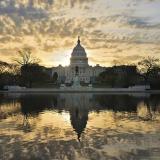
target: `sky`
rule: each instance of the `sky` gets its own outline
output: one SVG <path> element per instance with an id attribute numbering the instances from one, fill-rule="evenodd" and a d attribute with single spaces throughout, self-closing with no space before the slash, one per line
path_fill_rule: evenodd
<path id="1" fill-rule="evenodd" d="M 60 64 L 64 66 L 68 65 L 72 50 L 77 42 L 77 37 L 81 36 L 81 43 L 86 50 L 89 60 L 89 65 L 94 65 L 99 64 L 103 66 L 110 66 L 114 64 L 135 64 L 144 57 L 151 56 L 158 58 L 160 58 L 160 0 L 0 0 L 0 60 L 11 62 L 17 55 L 18 50 L 25 48 L 30 48 L 34 56 L 41 58 L 41 64 L 48 66 L 56 66 Z"/>

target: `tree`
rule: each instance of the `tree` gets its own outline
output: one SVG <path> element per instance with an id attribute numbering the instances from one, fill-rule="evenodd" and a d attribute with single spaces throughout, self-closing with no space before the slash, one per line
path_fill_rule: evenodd
<path id="1" fill-rule="evenodd" d="M 149 77 L 150 84 L 151 88 L 156 89 L 160 89 L 160 82 L 159 84 L 160 80 L 160 67 L 154 67 L 152 70 L 152 71 Z"/>
<path id="2" fill-rule="evenodd" d="M 21 72 L 22 82 L 27 86 L 31 88 L 33 83 L 36 82 L 41 82 L 45 81 L 48 77 L 47 73 L 43 70 L 43 67 L 37 64 L 25 64 L 27 65 L 23 65 L 21 68 Z"/>
<path id="3" fill-rule="evenodd" d="M 0 62 L 0 74 L 4 73 L 7 69 L 9 65 L 8 63 L 1 61 Z"/>
<path id="4" fill-rule="evenodd" d="M 97 79 L 100 83 L 111 86 L 112 87 L 116 86 L 115 85 L 117 75 L 114 71 L 113 68 L 108 68 L 107 70 L 99 74 L 98 78 Z"/>
<path id="5" fill-rule="evenodd" d="M 127 87 L 131 86 L 135 84 L 137 80 L 137 67 L 134 65 L 122 65 L 118 66 L 108 67 L 104 72 L 100 73 L 97 80 L 99 81 L 99 82 L 112 87 Z"/>
<path id="6" fill-rule="evenodd" d="M 16 64 L 9 64 L 8 71 L 8 73 L 11 77 L 12 84 L 15 84 L 13 85 L 18 84 L 20 83 L 20 73 L 21 75 L 20 70 L 20 66 Z"/>
<path id="7" fill-rule="evenodd" d="M 13 60 L 20 66 L 20 70 L 21 82 L 22 84 L 28 86 L 28 87 L 32 87 L 32 83 L 38 81 L 39 79 L 39 81 L 43 80 L 42 74 L 43 76 L 44 74 L 42 67 L 37 64 L 41 61 L 39 59 L 33 56 L 31 50 L 29 48 L 25 48 L 23 49 L 18 51 L 18 57 Z"/>
<path id="8" fill-rule="evenodd" d="M 7 63 L 2 61 L 0 61 L 0 88 L 2 89 L 4 85 L 11 85 L 15 84 L 17 75 L 17 70 L 16 72 L 17 67 L 16 65 Z"/>
<path id="9" fill-rule="evenodd" d="M 0 89 L 2 89 L 6 82 L 6 80 L 4 80 L 4 77 L 5 73 L 8 69 L 9 64 L 5 62 L 1 61 L 0 62 Z"/>
<path id="10" fill-rule="evenodd" d="M 158 67 L 159 66 L 158 62 L 159 64 L 159 59 L 158 59 L 154 57 L 148 57 L 146 58 L 145 58 L 139 62 L 138 61 L 139 68 L 139 72 L 140 70 L 141 75 L 144 79 L 145 83 L 145 86 L 148 82 L 149 78 L 153 73 L 154 75 L 154 69 Z"/>
<path id="11" fill-rule="evenodd" d="M 17 64 L 21 66 L 29 64 L 37 64 L 41 61 L 39 59 L 33 56 L 31 50 L 29 48 L 25 48 L 23 49 L 18 51 L 18 57 L 13 60 L 17 63 Z"/>

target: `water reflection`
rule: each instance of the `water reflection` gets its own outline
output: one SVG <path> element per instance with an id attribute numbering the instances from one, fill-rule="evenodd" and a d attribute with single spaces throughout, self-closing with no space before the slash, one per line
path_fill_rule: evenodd
<path id="1" fill-rule="evenodd" d="M 99 159 L 138 159 L 142 158 L 149 159 L 159 158 L 160 144 L 159 140 L 160 130 L 160 95 L 121 95 L 87 94 L 82 94 L 75 94 L 12 94 L 0 95 L 0 153 L 5 152 L 6 156 L 2 153 L 0 159 L 12 159 L 29 159 L 33 158 L 38 159 L 83 159 Z M 15 152 L 15 148 L 19 151 L 19 156 Z M 32 149 L 33 144 L 36 148 Z M 5 151 L 8 146 L 8 152 Z M 17 145 L 21 145 L 20 149 Z M 30 151 L 31 155 L 27 155 Z M 12 158 L 8 158 L 9 155 Z"/>

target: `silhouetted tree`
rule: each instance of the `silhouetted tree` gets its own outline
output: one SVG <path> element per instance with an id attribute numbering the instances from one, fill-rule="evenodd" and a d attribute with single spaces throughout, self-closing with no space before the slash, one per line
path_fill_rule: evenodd
<path id="1" fill-rule="evenodd" d="M 32 87 L 32 83 L 36 82 L 40 82 L 44 80 L 45 77 L 46 79 L 47 74 L 45 74 L 44 70 L 43 72 L 43 67 L 38 64 L 41 61 L 38 58 L 34 57 L 30 49 L 29 48 L 25 48 L 23 49 L 18 51 L 18 57 L 13 60 L 20 66 L 21 83 L 24 85 L 29 86 L 27 87 Z"/>
<path id="2" fill-rule="evenodd" d="M 100 73 L 97 79 L 99 83 L 105 84 L 112 87 L 127 87 L 135 84 L 136 83 L 137 73 L 137 68 L 134 64 L 134 66 L 126 65 L 128 66 L 124 65 L 120 65 L 122 66 L 115 66 L 107 68 L 105 72 Z"/>
<path id="3" fill-rule="evenodd" d="M 99 82 L 110 86 L 113 87 L 115 86 L 116 79 L 117 75 L 112 68 L 108 68 L 107 70 L 101 73 L 100 74 L 97 79 Z"/>
<path id="4" fill-rule="evenodd" d="M 139 72 L 140 70 L 141 75 L 144 79 L 145 83 L 145 85 L 148 83 L 149 77 L 155 73 L 154 70 L 154 69 L 158 67 L 159 63 L 159 59 L 152 57 L 149 57 L 145 58 L 139 62 L 138 61 L 139 68 Z"/>
<path id="5" fill-rule="evenodd" d="M 14 59 L 15 62 L 21 66 L 29 64 L 37 64 L 41 61 L 40 60 L 32 55 L 31 49 L 27 48 L 25 48 L 23 49 L 18 51 L 18 57 Z"/>
<path id="6" fill-rule="evenodd" d="M 27 65 L 23 65 L 21 68 L 21 72 L 22 82 L 27 86 L 31 88 L 33 83 L 36 82 L 44 82 L 47 78 L 48 80 L 48 75 L 43 69 L 43 67 L 37 64 L 25 64 Z"/>
<path id="7" fill-rule="evenodd" d="M 152 70 L 150 76 L 149 74 L 149 79 L 150 85 L 152 89 L 160 89 L 160 82 L 159 84 L 160 80 L 160 67 L 154 67 Z"/>
<path id="8" fill-rule="evenodd" d="M 8 63 L 1 61 L 0 62 L 0 74 L 4 73 L 7 69 L 9 65 Z"/>
<path id="9" fill-rule="evenodd" d="M 4 84 L 4 79 L 3 81 L 4 74 L 8 66 L 8 63 L 1 61 L 0 62 L 0 89 L 2 89 Z"/>
<path id="10" fill-rule="evenodd" d="M 11 64 L 1 61 L 0 62 L 0 88 L 2 89 L 4 85 L 7 85 L 14 84 L 18 81 L 17 77 L 18 79 L 19 67 L 17 65 Z"/>

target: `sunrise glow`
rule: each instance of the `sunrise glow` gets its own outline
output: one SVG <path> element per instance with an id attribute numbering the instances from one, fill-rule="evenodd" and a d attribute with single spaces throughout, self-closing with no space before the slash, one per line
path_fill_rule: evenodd
<path id="1" fill-rule="evenodd" d="M 155 0 L 151 1 L 147 0 L 138 1 L 126 0 L 127 1 L 119 0 L 81 0 L 67 0 L 50 0 L 46 1 L 42 0 L 13 0 L 11 1 L 1 0 L 0 5 L 0 56 L 6 61 L 11 61 L 12 57 L 17 55 L 17 50 L 26 47 L 31 48 L 33 53 L 40 58 L 43 65 L 50 66 L 55 66 L 59 64 L 65 65 L 69 65 L 69 57 L 78 35 L 80 35 L 83 43 L 89 56 L 89 62 L 91 65 L 100 64 L 106 66 L 112 65 L 114 61 L 117 61 L 125 63 L 135 63 L 144 56 L 153 55 L 156 57 L 160 57 L 159 51 L 160 33 L 160 26 L 159 28 L 160 20 L 159 16 L 160 14 L 160 0 Z"/>

